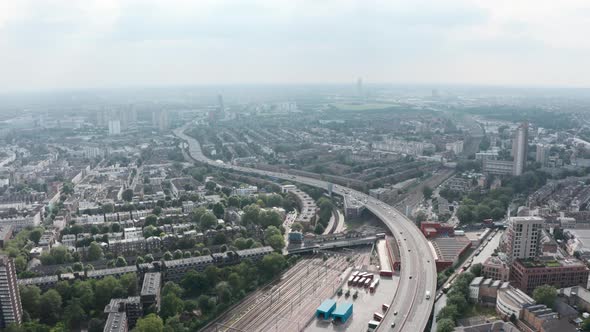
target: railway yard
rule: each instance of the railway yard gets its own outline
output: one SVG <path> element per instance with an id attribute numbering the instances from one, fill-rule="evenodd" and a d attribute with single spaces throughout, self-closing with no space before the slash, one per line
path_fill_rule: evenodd
<path id="1" fill-rule="evenodd" d="M 331 330 L 342 330 L 353 325 L 365 326 L 372 314 L 372 310 L 376 311 L 382 303 L 389 303 L 393 300 L 394 286 L 398 284 L 390 278 L 380 285 L 383 290 L 370 294 L 368 288 L 357 288 L 347 285 L 347 281 L 353 270 L 374 270 L 378 274 L 371 262 L 371 250 L 367 247 L 351 250 L 346 250 L 326 254 L 327 260 L 322 254 L 306 257 L 301 260 L 283 274 L 279 280 L 251 294 L 238 304 L 222 315 L 203 330 L 207 332 L 236 331 L 279 331 L 283 332 Z M 357 316 L 362 315 L 359 319 L 351 318 L 347 324 L 339 326 L 333 325 L 328 321 L 321 321 L 315 318 L 315 311 L 322 301 L 332 298 L 339 302 L 346 301 L 354 303 Z M 353 299 L 352 292 L 357 292 Z M 371 313 L 363 314 L 368 309 Z M 344 295 L 349 290 L 349 295 Z"/>

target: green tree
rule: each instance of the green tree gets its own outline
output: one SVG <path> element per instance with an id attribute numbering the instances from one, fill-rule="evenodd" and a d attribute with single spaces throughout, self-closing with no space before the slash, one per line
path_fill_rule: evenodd
<path id="1" fill-rule="evenodd" d="M 214 204 L 213 208 L 213 212 L 217 218 L 223 218 L 225 210 L 224 209 L 223 205 L 219 202 L 215 204 Z"/>
<path id="2" fill-rule="evenodd" d="M 137 277 L 135 273 L 127 273 L 122 276 L 119 280 L 120 283 L 122 288 L 126 291 L 128 297 L 129 296 L 133 296 L 137 295 L 138 287 L 137 281 Z"/>
<path id="3" fill-rule="evenodd" d="M 252 204 L 243 208 L 243 211 L 242 222 L 244 225 L 253 224 L 258 224 L 259 222 L 260 207 L 256 205 Z"/>
<path id="4" fill-rule="evenodd" d="M 178 297 L 182 297 L 183 293 L 183 289 L 177 284 L 171 281 L 167 281 L 161 291 L 162 296 L 169 295 L 167 294 L 172 294 Z"/>
<path id="5" fill-rule="evenodd" d="M 136 326 L 133 331 L 136 332 L 163 332 L 164 326 L 162 319 L 157 315 L 152 313 L 144 317 L 138 319 Z"/>
<path id="6" fill-rule="evenodd" d="M 461 205 L 458 210 L 457 212 L 457 216 L 461 223 L 470 223 L 474 221 L 473 206 L 467 205 Z"/>
<path id="7" fill-rule="evenodd" d="M 184 276 L 181 282 L 182 288 L 186 290 L 191 296 L 196 296 L 205 292 L 211 285 L 211 284 L 204 273 L 201 273 L 194 270 L 189 270 Z"/>
<path id="8" fill-rule="evenodd" d="M 93 309 L 95 300 L 93 286 L 92 288 L 91 282 L 87 281 L 82 281 L 78 280 L 73 283 L 73 291 L 74 297 L 80 300 L 80 303 L 85 311 L 89 312 Z"/>
<path id="9" fill-rule="evenodd" d="M 454 305 L 457 307 L 458 311 L 462 313 L 463 312 L 467 309 L 468 305 L 465 295 L 458 292 L 454 292 L 456 293 L 449 293 L 447 299 L 447 306 L 451 306 Z"/>
<path id="10" fill-rule="evenodd" d="M 422 190 L 423 196 L 425 200 L 429 200 L 432 196 L 433 192 L 433 190 L 432 188 L 428 186 L 424 186 Z"/>
<path id="11" fill-rule="evenodd" d="M 182 258 L 183 254 L 181 250 L 179 249 L 178 249 L 174 251 L 173 256 L 174 259 L 178 259 Z"/>
<path id="12" fill-rule="evenodd" d="M 51 325 L 55 324 L 60 318 L 62 302 L 62 297 L 55 289 L 51 289 L 46 292 L 40 297 L 40 304 L 39 306 L 41 322 Z"/>
<path id="13" fill-rule="evenodd" d="M 303 228 L 302 224 L 298 222 L 294 222 L 291 226 L 291 230 L 294 231 L 300 232 L 304 229 Z"/>
<path id="14" fill-rule="evenodd" d="M 231 272 L 228 276 L 227 280 L 232 289 L 233 289 L 235 293 L 239 292 L 243 287 L 243 281 L 241 276 L 236 272 Z"/>
<path id="15" fill-rule="evenodd" d="M 459 312 L 458 308 L 454 305 L 446 305 L 446 306 L 442 308 L 439 312 L 437 316 L 437 320 L 448 319 L 454 321 L 459 317 Z"/>
<path id="16" fill-rule="evenodd" d="M 99 310 L 103 310 L 105 305 L 109 302 L 111 298 L 117 297 L 121 297 L 125 296 L 126 292 L 122 287 L 118 280 L 111 276 L 108 276 L 100 280 L 96 281 L 95 286 L 95 307 Z"/>
<path id="17" fill-rule="evenodd" d="M 211 284 L 211 285 L 215 285 L 221 278 L 222 270 L 214 265 L 210 265 L 205 268 L 204 273 L 207 278 Z"/>
<path id="18" fill-rule="evenodd" d="M 27 263 L 27 259 L 23 256 L 22 255 L 18 255 L 15 259 L 14 261 L 17 272 L 22 272 L 26 270 Z"/>
<path id="19" fill-rule="evenodd" d="M 182 312 L 184 306 L 184 302 L 178 297 L 174 293 L 169 293 L 162 297 L 161 307 L 160 314 L 165 321 L 168 318 L 176 315 Z"/>
<path id="20" fill-rule="evenodd" d="M 323 234 L 325 230 L 324 226 L 320 223 L 317 223 L 317 224 L 314 229 L 314 233 L 317 234 Z"/>
<path id="21" fill-rule="evenodd" d="M 123 200 L 128 201 L 126 202 L 131 202 L 134 194 L 132 189 L 127 189 L 123 191 L 122 196 Z"/>
<path id="22" fill-rule="evenodd" d="M 215 182 L 211 181 L 207 181 L 205 184 L 205 189 L 209 191 L 214 191 L 216 189 L 217 185 Z"/>
<path id="23" fill-rule="evenodd" d="M 38 244 L 39 241 L 43 233 L 43 230 L 39 228 L 34 228 L 29 234 L 29 239 L 35 243 Z"/>
<path id="24" fill-rule="evenodd" d="M 266 239 L 266 244 L 270 246 L 275 250 L 279 251 L 283 249 L 285 247 L 285 243 L 284 239 L 282 235 L 272 235 L 272 236 Z"/>
<path id="25" fill-rule="evenodd" d="M 449 319 L 444 319 L 437 322 L 437 332 L 453 332 L 455 329 L 455 322 Z"/>
<path id="26" fill-rule="evenodd" d="M 170 251 L 166 251 L 163 256 L 163 259 L 166 261 L 172 260 L 173 258 L 173 256 L 171 252 Z"/>
<path id="27" fill-rule="evenodd" d="M 555 287 L 548 285 L 543 285 L 534 289 L 533 294 L 533 299 L 539 304 L 545 304 L 548 308 L 553 308 L 555 301 L 557 297 L 557 290 Z"/>
<path id="28" fill-rule="evenodd" d="M 474 274 L 473 275 L 477 277 L 481 276 L 482 272 L 482 267 L 484 266 L 480 263 L 479 263 L 472 265 L 470 269 L 470 272 Z"/>
<path id="29" fill-rule="evenodd" d="M 234 195 L 235 196 L 230 196 L 228 199 L 228 206 L 238 208 L 240 207 L 240 201 L 239 197 Z"/>
<path id="30" fill-rule="evenodd" d="M 143 226 L 150 226 L 148 225 L 154 226 L 158 225 L 157 224 L 158 217 L 152 213 L 145 218 L 145 225 Z"/>
<path id="31" fill-rule="evenodd" d="M 217 218 L 213 213 L 209 212 L 208 212 L 201 216 L 200 221 L 201 228 L 205 230 L 208 229 L 215 227 L 217 224 Z"/>
<path id="32" fill-rule="evenodd" d="M 81 324 L 85 321 L 86 317 L 86 313 L 82 307 L 80 300 L 76 298 L 69 301 L 67 306 L 64 309 L 63 319 L 64 319 L 66 325 L 71 328 L 75 329 L 79 328 Z"/>
<path id="33" fill-rule="evenodd" d="M 233 241 L 233 245 L 239 250 L 242 250 L 250 248 L 247 240 L 241 237 L 238 238 Z"/>
<path id="34" fill-rule="evenodd" d="M 169 317 L 166 321 L 166 323 L 164 327 L 164 332 L 187 332 L 189 331 L 187 327 L 183 324 L 178 315 L 175 316 L 171 317 Z"/>
<path id="35" fill-rule="evenodd" d="M 123 267 L 127 266 L 127 262 L 124 257 L 120 256 L 118 256 L 116 260 L 115 265 L 117 267 Z"/>
<path id="36" fill-rule="evenodd" d="M 41 290 L 36 286 L 20 286 L 20 294 L 22 307 L 24 311 L 28 312 L 30 316 L 34 318 L 38 318 L 40 313 L 40 308 Z"/>
<path id="37" fill-rule="evenodd" d="M 261 265 L 262 267 L 261 272 L 265 275 L 267 279 L 270 279 L 277 275 L 286 265 L 286 261 L 283 255 L 276 253 L 272 253 L 265 256 L 262 260 Z"/>
<path id="38" fill-rule="evenodd" d="M 209 296 L 205 295 L 200 295 L 197 299 L 198 306 L 200 310 L 204 313 L 208 313 L 212 311 L 214 308 L 214 304 L 212 307 L 211 299 Z"/>
<path id="39" fill-rule="evenodd" d="M 111 231 L 114 232 L 119 232 L 121 231 L 121 227 L 120 224 L 115 222 L 111 226 Z"/>
<path id="40" fill-rule="evenodd" d="M 232 296 L 231 288 L 227 282 L 222 281 L 217 284 L 215 288 L 216 293 L 218 300 L 222 303 L 226 304 L 230 303 Z"/>

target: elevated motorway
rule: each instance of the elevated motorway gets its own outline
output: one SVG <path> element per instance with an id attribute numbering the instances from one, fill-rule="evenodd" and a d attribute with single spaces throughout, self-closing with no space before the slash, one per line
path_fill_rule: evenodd
<path id="1" fill-rule="evenodd" d="M 401 261 L 400 281 L 393 301 L 378 331 L 424 331 L 433 307 L 437 276 L 434 258 L 426 239 L 412 221 L 395 209 L 379 200 L 349 188 L 333 184 L 333 192 L 344 197 L 350 196 L 362 201 L 367 209 L 382 220 L 398 241 Z M 199 142 L 184 133 L 188 125 L 173 130 L 175 135 L 186 142 L 188 153 L 192 159 L 213 166 L 242 172 L 268 176 L 326 189 L 328 188 L 328 182 L 316 179 L 231 165 L 209 159 L 203 155 Z M 430 299 L 426 299 L 427 291 L 431 294 Z M 392 322 L 395 322 L 395 327 L 391 328 Z"/>

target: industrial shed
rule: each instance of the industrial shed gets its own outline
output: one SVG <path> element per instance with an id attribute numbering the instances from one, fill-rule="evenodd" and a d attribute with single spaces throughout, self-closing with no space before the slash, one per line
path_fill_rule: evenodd
<path id="1" fill-rule="evenodd" d="M 331 299 L 326 299 L 326 300 L 322 302 L 322 304 L 318 307 L 316 311 L 316 315 L 318 318 L 329 319 L 332 313 L 336 307 L 336 301 Z"/>
<path id="2" fill-rule="evenodd" d="M 349 319 L 353 312 L 353 304 L 351 303 L 343 302 L 345 303 L 340 303 L 332 313 L 332 317 L 334 321 L 344 323 Z"/>

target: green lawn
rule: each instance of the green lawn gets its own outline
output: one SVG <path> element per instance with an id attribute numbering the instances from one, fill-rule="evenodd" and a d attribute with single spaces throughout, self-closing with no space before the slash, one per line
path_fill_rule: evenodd
<path id="1" fill-rule="evenodd" d="M 478 316 L 483 316 L 487 318 L 496 317 L 497 315 L 496 310 L 495 312 L 495 307 L 491 307 L 476 305 L 471 305 L 462 317 L 462 318 L 466 318 Z"/>

